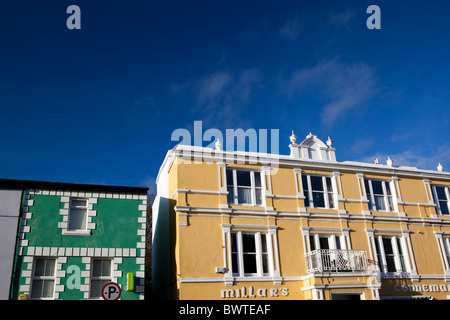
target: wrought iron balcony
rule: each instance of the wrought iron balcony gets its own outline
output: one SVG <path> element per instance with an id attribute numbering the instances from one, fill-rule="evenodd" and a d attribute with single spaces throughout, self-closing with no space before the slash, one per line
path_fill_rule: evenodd
<path id="1" fill-rule="evenodd" d="M 369 266 L 367 256 L 365 250 L 352 250 L 330 249 L 317 249 L 306 254 L 306 259 L 307 273 L 337 272 L 364 272 L 369 271 Z"/>

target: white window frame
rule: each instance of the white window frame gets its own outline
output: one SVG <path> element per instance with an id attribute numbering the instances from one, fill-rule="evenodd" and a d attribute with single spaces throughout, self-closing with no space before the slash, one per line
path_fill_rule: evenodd
<path id="1" fill-rule="evenodd" d="M 331 234 L 315 233 L 311 233 L 309 236 L 310 243 L 309 247 L 311 253 L 311 250 L 314 246 L 314 250 L 322 249 L 320 243 L 320 239 L 327 239 L 329 248 L 326 249 L 333 250 L 346 250 L 347 248 L 345 237 L 343 234 Z"/>
<path id="2" fill-rule="evenodd" d="M 436 206 L 436 211 L 437 215 L 449 215 L 450 213 L 450 195 L 449 186 L 443 185 L 436 185 L 432 184 L 431 187 L 433 197 L 433 201 Z M 447 211 L 449 211 L 449 213 L 442 213 L 442 210 L 440 202 L 438 198 L 437 189 L 436 191 L 437 186 L 439 188 L 444 188 L 445 195 L 447 199 L 446 198 Z"/>
<path id="3" fill-rule="evenodd" d="M 444 237 L 442 238 L 443 242 L 443 249 L 445 257 L 447 264 L 447 266 L 450 266 L 450 239 L 449 237 Z M 449 268 L 446 269 L 450 269 L 450 267 Z"/>
<path id="4" fill-rule="evenodd" d="M 31 282 L 30 299 L 35 300 L 53 300 L 55 295 L 56 277 L 56 272 L 57 262 L 55 258 L 47 257 L 35 257 L 33 264 L 32 277 Z M 35 281 L 53 281 L 53 285 L 52 296 L 50 297 L 33 297 L 32 294 L 33 290 L 33 286 L 35 283 Z M 49 261 L 49 260 L 53 261 L 54 265 L 53 269 L 53 275 L 43 276 L 38 276 L 34 273 L 36 273 L 36 268 L 37 260 L 44 260 Z"/>
<path id="5" fill-rule="evenodd" d="M 67 226 L 67 230 L 68 232 L 79 233 L 84 233 L 88 232 L 90 233 L 87 228 L 88 222 L 89 200 L 90 199 L 86 198 L 71 197 L 69 201 L 69 209 Z M 71 211 L 74 209 L 79 210 L 85 210 L 85 219 L 84 228 L 74 229 L 70 228 L 71 215 Z M 82 206 L 73 204 L 74 201 L 85 201 L 86 205 Z"/>
<path id="6" fill-rule="evenodd" d="M 265 206 L 265 176 L 263 171 L 255 170 L 248 170 L 240 168 L 233 168 L 229 167 L 225 169 L 232 172 L 233 181 L 227 181 L 227 191 L 228 193 L 228 188 L 233 187 L 233 202 L 229 201 L 227 196 L 227 201 L 229 205 L 257 206 L 261 207 Z M 250 187 L 244 186 L 239 186 L 237 183 L 237 171 L 249 172 L 250 176 Z M 247 188 L 251 189 L 251 203 L 239 203 L 239 197 L 238 193 L 239 188 Z M 256 187 L 255 180 L 255 172 L 259 172 L 260 176 L 261 187 Z M 256 203 L 256 190 L 260 190 L 261 198 L 261 203 Z M 225 172 L 225 173 L 227 177 L 227 172 Z"/>
<path id="7" fill-rule="evenodd" d="M 366 190 L 366 182 L 367 180 L 367 186 L 369 186 L 369 190 L 366 191 L 366 195 L 369 201 L 368 205 L 369 207 L 369 211 L 390 212 L 394 212 L 396 211 L 394 203 L 394 199 L 393 194 L 395 186 L 392 185 L 390 181 L 375 179 L 364 178 L 364 185 Z M 385 208 L 384 210 L 377 208 L 377 203 L 375 200 L 375 195 L 373 189 L 372 182 L 374 181 L 381 182 L 383 193 L 382 195 Z M 387 192 L 386 183 L 388 186 L 391 194 L 389 196 Z M 376 195 L 380 196 L 379 194 Z"/>
<path id="8" fill-rule="evenodd" d="M 435 231 L 437 243 L 440 251 L 441 261 L 443 265 L 444 272 L 446 281 L 450 280 L 450 233 L 446 232 L 439 231 Z"/>
<path id="9" fill-rule="evenodd" d="M 402 273 L 411 272 L 411 264 L 409 259 L 408 248 L 404 236 L 379 235 L 374 237 L 377 245 L 375 247 L 376 251 L 376 259 L 381 273 L 386 275 L 393 274 L 397 274 Z M 393 251 L 392 256 L 394 259 L 394 263 L 395 271 L 388 270 L 388 267 L 383 239 L 389 239 Z"/>
<path id="10" fill-rule="evenodd" d="M 102 299 L 101 290 L 99 296 L 92 296 L 92 283 L 96 281 L 102 281 L 109 282 L 113 281 L 113 272 L 114 268 L 113 266 L 114 262 L 113 258 L 109 257 L 93 257 L 91 258 L 90 269 L 91 269 L 90 276 L 89 295 L 90 299 Z M 109 275 L 107 276 L 94 276 L 94 261 L 102 261 L 108 261 L 110 262 L 110 266 Z"/>
<path id="11" fill-rule="evenodd" d="M 273 269 L 273 255 L 269 247 L 271 243 L 270 238 L 271 237 L 270 233 L 266 232 L 235 231 L 231 231 L 230 235 L 236 239 L 236 252 L 232 251 L 232 247 L 230 247 L 231 259 L 230 268 L 231 266 L 231 272 L 234 277 L 270 277 Z M 243 241 L 242 239 L 243 235 L 253 235 L 255 242 L 256 267 L 257 267 L 256 273 L 245 272 L 244 259 L 244 254 L 246 254 L 243 249 Z M 269 272 L 264 272 L 263 263 L 263 255 L 267 255 L 267 271 Z M 234 254 L 238 255 L 237 256 L 237 270 L 233 270 L 234 261 L 233 260 Z M 261 238 L 265 236 L 266 244 L 266 251 L 264 252 L 262 247 L 262 243 Z"/>
<path id="12" fill-rule="evenodd" d="M 333 176 L 322 175 L 318 175 L 302 174 L 302 189 L 305 197 L 308 201 L 309 205 L 307 207 L 305 202 L 305 207 L 310 208 L 332 209 L 336 209 L 337 205 L 335 197 L 335 188 L 333 185 Z M 313 193 L 311 179 L 312 175 L 314 177 L 318 177 L 322 178 L 322 182 L 323 190 L 322 192 L 320 191 L 314 190 L 314 192 L 319 192 L 324 193 L 324 199 L 325 207 L 318 207 L 316 203 L 315 205 L 313 199 Z M 329 191 L 326 181 L 327 178 L 329 178 L 333 190 Z M 304 189 L 303 180 L 303 176 L 307 182 L 307 190 Z M 331 201 L 332 206 L 329 205 Z"/>

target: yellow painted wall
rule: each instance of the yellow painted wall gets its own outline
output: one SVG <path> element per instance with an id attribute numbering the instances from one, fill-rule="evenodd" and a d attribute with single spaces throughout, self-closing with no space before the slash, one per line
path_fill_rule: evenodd
<path id="1" fill-rule="evenodd" d="M 362 210 L 368 211 L 367 203 L 362 203 L 357 173 L 341 172 L 340 177 L 343 199 L 354 200 L 339 202 L 339 209 L 344 209 L 345 215 L 337 210 L 315 209 L 306 209 L 307 214 L 298 214 L 298 208 L 303 206 L 303 200 L 295 198 L 297 193 L 294 169 L 281 167 L 271 177 L 273 198 L 266 198 L 266 205 L 274 207 L 275 213 L 267 211 L 265 207 L 257 207 L 232 205 L 225 209 L 236 209 L 232 212 L 225 210 L 218 212 L 175 212 L 177 229 L 175 243 L 179 299 L 220 299 L 221 290 L 230 288 L 234 290 L 243 287 L 264 288 L 283 287 L 288 288 L 289 296 L 278 296 L 277 299 L 305 299 L 312 298 L 312 291 L 303 291 L 299 288 L 307 285 L 307 281 L 299 280 L 283 281 L 281 286 L 274 285 L 273 281 L 261 282 L 243 282 L 230 286 L 225 286 L 224 282 L 181 283 L 179 278 L 216 278 L 223 279 L 223 275 L 215 272 L 215 267 L 223 267 L 222 224 L 261 226 L 277 226 L 278 247 L 281 276 L 285 278 L 307 276 L 304 254 L 304 246 L 301 228 L 330 229 L 350 228 L 351 249 L 367 251 L 367 257 L 372 260 L 366 229 L 382 230 L 383 234 L 401 235 L 401 233 L 390 233 L 385 230 L 408 230 L 414 252 L 416 266 L 419 274 L 443 276 L 443 269 L 434 231 L 450 232 L 450 226 L 436 228 L 421 220 L 411 221 L 400 221 L 398 212 L 371 212 L 370 217 L 362 217 Z M 226 205 L 226 195 L 219 195 L 219 168 L 217 164 L 190 164 L 185 161 L 175 161 L 169 170 L 169 195 L 175 194 L 176 205 L 218 209 Z M 407 218 L 430 218 L 435 212 L 433 207 L 416 205 L 429 203 L 422 178 L 400 177 L 398 181 L 403 202 L 410 204 L 400 205 L 399 210 L 405 212 Z M 338 279 L 324 278 L 311 278 L 309 282 L 336 284 L 346 280 L 342 277 Z M 399 293 L 392 292 L 394 284 L 386 282 L 379 293 L 386 295 L 394 295 Z M 332 172 L 324 170 L 302 170 L 302 174 L 325 174 L 332 177 Z M 180 189 L 213 191 L 218 193 L 211 194 L 175 192 Z M 391 180 L 388 175 L 364 175 L 369 178 Z M 427 283 L 445 284 L 445 279 L 435 279 Z M 373 293 L 368 289 L 361 289 L 368 299 Z M 331 290 L 324 290 L 325 299 L 331 298 Z M 276 214 L 276 211 L 291 212 L 288 216 Z M 333 292 L 354 292 L 354 290 L 337 289 Z M 247 209 L 253 211 L 247 214 L 238 211 Z M 435 296 L 443 297 L 447 295 L 444 291 Z M 360 219 L 354 219 L 351 215 L 357 215 Z M 254 169 L 263 166 L 248 166 Z M 246 165 L 233 165 L 237 167 L 246 167 Z M 339 234 L 338 230 L 328 232 Z M 188 226 L 179 226 L 180 222 Z M 427 282 L 422 279 L 419 284 Z M 353 279 L 348 282 L 353 284 Z"/>
<path id="2" fill-rule="evenodd" d="M 276 195 L 280 195 L 295 196 L 296 194 L 295 177 L 293 169 L 289 168 L 279 168 L 278 172 L 274 175 L 271 176 L 272 184 L 272 193 Z"/>

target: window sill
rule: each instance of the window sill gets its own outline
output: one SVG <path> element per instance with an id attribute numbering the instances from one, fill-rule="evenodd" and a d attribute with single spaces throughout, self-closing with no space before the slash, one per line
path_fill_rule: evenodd
<path id="1" fill-rule="evenodd" d="M 448 214 L 436 214 L 438 215 L 433 214 L 432 213 L 431 218 L 442 219 L 449 219 L 450 217 L 450 215 Z"/>
<path id="2" fill-rule="evenodd" d="M 397 216 L 404 217 L 407 215 L 403 212 L 395 211 L 372 211 L 371 209 L 370 214 L 370 215 L 393 216 Z"/>
<path id="3" fill-rule="evenodd" d="M 407 279 L 412 278 L 412 274 L 410 272 L 406 272 L 402 271 L 403 272 L 398 271 L 396 272 L 394 272 L 380 273 L 381 278 L 384 279 Z"/>
<path id="4" fill-rule="evenodd" d="M 275 286 L 276 285 L 281 285 L 282 278 L 269 275 L 259 276 L 239 276 L 233 275 L 232 280 L 232 282 L 268 282 L 273 281 Z M 227 280 L 230 281 L 230 279 Z"/>
<path id="5" fill-rule="evenodd" d="M 227 204 L 229 208 L 247 208 L 251 209 L 256 208 L 265 209 L 265 206 L 261 205 L 244 204 L 231 204 L 229 203 Z"/>
<path id="6" fill-rule="evenodd" d="M 306 212 L 311 213 L 339 213 L 339 210 L 334 208 L 315 208 L 305 207 L 306 211 Z"/>
<path id="7" fill-rule="evenodd" d="M 62 235 L 68 235 L 85 236 L 89 236 L 91 235 L 91 231 L 89 230 L 63 230 L 62 233 Z"/>

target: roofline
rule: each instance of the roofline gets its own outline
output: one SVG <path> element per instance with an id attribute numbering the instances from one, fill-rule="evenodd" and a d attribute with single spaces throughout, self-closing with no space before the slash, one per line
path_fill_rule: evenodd
<path id="1" fill-rule="evenodd" d="M 149 188 L 147 187 L 121 186 L 106 185 L 86 184 L 74 183 L 58 182 L 42 181 L 26 180 L 8 179 L 4 179 L 0 178 L 0 189 L 18 189 L 23 190 L 27 189 L 31 189 L 64 190 L 82 190 L 99 191 L 120 192 L 133 193 L 146 194 Z"/>
<path id="2" fill-rule="evenodd" d="M 288 155 L 272 154 L 244 151 L 234 151 L 216 150 L 211 148 L 185 145 L 180 144 L 168 151 L 158 174 L 158 178 L 164 167 L 170 166 L 175 157 L 188 158 L 193 157 L 204 161 L 217 162 L 220 158 L 225 164 L 231 160 L 235 161 L 239 159 L 241 160 L 252 159 L 255 164 L 267 165 L 275 162 L 279 167 L 283 167 L 319 169 L 329 169 L 337 171 L 352 172 L 358 172 L 364 174 L 370 174 L 393 175 L 415 177 L 429 179 L 450 180 L 450 173 L 423 169 L 419 169 L 415 167 L 401 166 L 393 166 L 391 167 L 386 165 L 352 161 L 331 161 L 323 160 L 301 159 L 294 158 Z M 183 153 L 185 150 L 190 152 Z"/>

